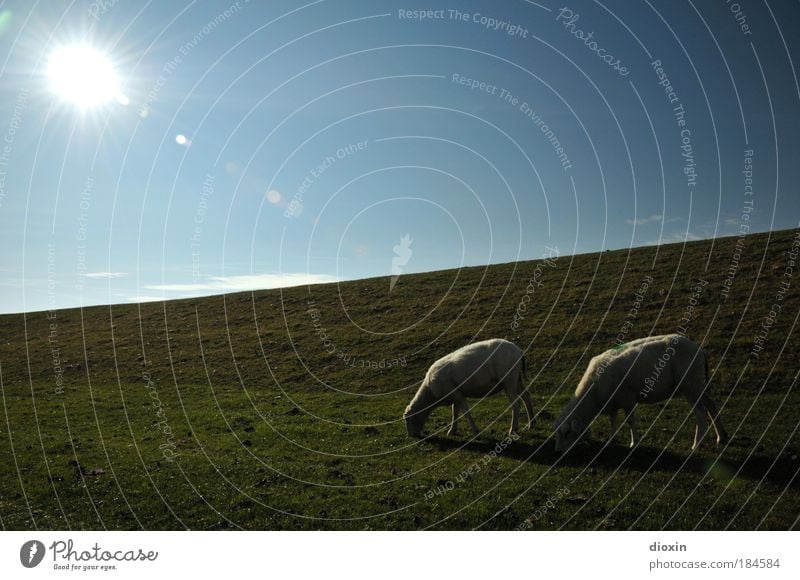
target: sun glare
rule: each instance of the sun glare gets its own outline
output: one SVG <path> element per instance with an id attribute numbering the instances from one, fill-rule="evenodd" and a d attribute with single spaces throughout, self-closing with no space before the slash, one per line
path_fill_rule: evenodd
<path id="1" fill-rule="evenodd" d="M 123 104 L 126 99 L 119 91 L 117 74 L 108 58 L 100 52 L 83 44 L 59 48 L 50 56 L 48 67 L 48 75 L 53 91 L 63 99 L 71 102 L 84 109 L 95 107 L 114 99 Z"/>

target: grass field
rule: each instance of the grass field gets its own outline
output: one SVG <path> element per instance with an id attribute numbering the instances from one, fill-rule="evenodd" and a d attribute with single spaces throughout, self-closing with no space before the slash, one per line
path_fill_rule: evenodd
<path id="1" fill-rule="evenodd" d="M 2 382 L 0 425 L 0 524 L 5 529 L 515 529 L 785 529 L 798 528 L 800 451 L 798 378 L 800 273 L 795 262 L 800 229 L 688 243 L 403 276 L 389 293 L 389 278 L 138 305 L 124 305 L 0 316 L 0 375 Z M 589 359 L 622 340 L 680 330 L 708 349 L 714 396 L 733 440 L 719 451 L 708 441 L 692 454 L 693 417 L 684 399 L 639 408 L 637 414 L 646 436 L 638 449 L 630 451 L 621 435 L 614 446 L 602 447 L 610 426 L 605 418 L 594 422 L 595 439 L 561 457 L 554 453 L 549 424 L 569 398 Z M 489 337 L 506 337 L 526 350 L 537 423 L 508 445 L 509 412 L 503 397 L 473 402 L 472 415 L 483 431 L 479 437 L 446 438 L 447 408 L 433 413 L 423 441 L 408 439 L 400 417 L 430 362 L 458 346 Z"/>

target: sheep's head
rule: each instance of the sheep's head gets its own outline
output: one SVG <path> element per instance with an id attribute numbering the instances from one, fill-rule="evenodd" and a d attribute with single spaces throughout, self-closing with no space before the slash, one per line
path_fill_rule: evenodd
<path id="1" fill-rule="evenodd" d="M 422 411 L 416 412 L 411 411 L 411 406 L 409 405 L 406 409 L 403 416 L 405 423 L 407 432 L 409 436 L 418 438 L 422 436 L 422 431 L 428 415 Z"/>
<path id="2" fill-rule="evenodd" d="M 569 449 L 583 438 L 590 436 L 590 430 L 588 425 L 584 420 L 574 416 L 578 401 L 577 399 L 572 399 L 568 404 L 561 416 L 553 423 L 552 427 L 555 432 L 555 448 L 556 452 L 562 452 Z"/>
<path id="3" fill-rule="evenodd" d="M 432 397 L 425 380 L 420 386 L 411 402 L 407 406 L 403 414 L 403 418 L 405 422 L 408 435 L 412 437 L 422 437 L 422 430 L 431 412 L 436 405 L 436 400 Z"/>
<path id="4" fill-rule="evenodd" d="M 590 430 L 586 423 L 577 418 L 570 418 L 558 425 L 554 425 L 556 438 L 555 449 L 559 453 L 567 450 L 584 438 L 590 437 Z"/>

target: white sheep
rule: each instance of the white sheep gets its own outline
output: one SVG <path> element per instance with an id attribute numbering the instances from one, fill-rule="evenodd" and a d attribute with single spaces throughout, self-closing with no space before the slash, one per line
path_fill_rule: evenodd
<path id="1" fill-rule="evenodd" d="M 656 403 L 667 399 L 678 393 L 686 397 L 692 407 L 696 420 L 695 438 L 692 449 L 696 449 L 709 429 L 708 418 L 716 434 L 717 446 L 729 439 L 719 417 L 719 411 L 715 403 L 707 393 L 708 363 L 705 351 L 683 335 L 673 334 L 639 339 L 611 349 L 592 358 L 572 398 L 561 415 L 553 424 L 556 436 L 556 452 L 568 449 L 584 435 L 589 435 L 589 424 L 601 413 L 610 415 L 612 440 L 617 429 L 617 411 L 623 409 L 631 434 L 631 448 L 642 439 L 635 426 L 634 410 L 637 403 Z"/>
<path id="2" fill-rule="evenodd" d="M 441 358 L 432 364 L 425 376 L 416 394 L 406 409 L 403 416 L 408 434 L 414 437 L 420 437 L 427 418 L 437 406 L 452 405 L 452 425 L 447 435 L 457 435 L 460 413 L 464 414 L 474 434 L 478 434 L 478 429 L 469 412 L 466 397 L 483 397 L 505 391 L 512 406 L 512 420 L 510 433 L 517 433 L 519 426 L 519 398 L 524 402 L 529 428 L 532 422 L 533 413 L 531 400 L 523 381 L 526 365 L 523 351 L 513 343 L 503 339 L 490 339 L 465 346 Z"/>

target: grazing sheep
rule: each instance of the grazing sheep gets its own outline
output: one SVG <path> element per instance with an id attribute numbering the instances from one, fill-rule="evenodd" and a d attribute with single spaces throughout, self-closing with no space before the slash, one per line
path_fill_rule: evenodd
<path id="1" fill-rule="evenodd" d="M 708 418 L 716 433 L 717 446 L 724 443 L 728 437 L 719 417 L 719 409 L 706 391 L 708 376 L 708 363 L 705 351 L 689 339 L 677 334 L 639 339 L 611 349 L 592 358 L 572 398 L 561 415 L 553 424 L 556 435 L 556 452 L 568 449 L 584 435 L 590 435 L 589 426 L 593 419 L 601 413 L 609 415 L 611 423 L 611 439 L 617 430 L 617 410 L 622 409 L 631 432 L 631 447 L 635 446 L 641 438 L 635 426 L 634 410 L 637 403 L 656 403 L 667 399 L 678 393 L 682 394 L 692 406 L 696 421 L 695 437 L 692 449 L 696 449 L 709 429 Z"/>
<path id="2" fill-rule="evenodd" d="M 523 381 L 526 366 L 523 351 L 513 343 L 503 339 L 490 339 L 465 346 L 439 359 L 431 365 L 416 394 L 403 414 L 408 434 L 414 437 L 420 437 L 427 418 L 437 406 L 452 405 L 452 425 L 447 435 L 457 435 L 460 413 L 464 414 L 474 434 L 478 435 L 478 429 L 469 412 L 466 397 L 483 397 L 505 391 L 512 405 L 512 420 L 510 432 L 517 433 L 519 426 L 519 398 L 524 402 L 530 428 L 533 415 L 531 400 Z"/>

